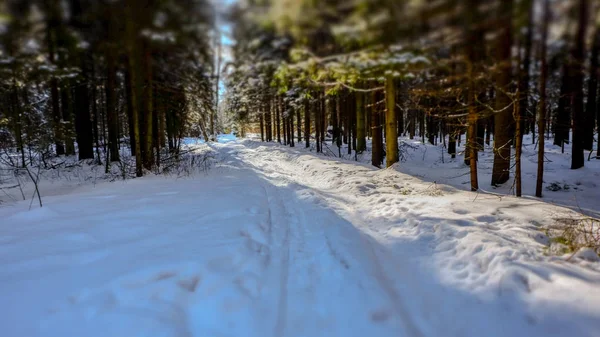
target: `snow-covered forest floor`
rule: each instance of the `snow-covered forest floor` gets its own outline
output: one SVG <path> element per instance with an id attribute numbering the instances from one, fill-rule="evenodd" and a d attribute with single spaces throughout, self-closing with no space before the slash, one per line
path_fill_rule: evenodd
<path id="1" fill-rule="evenodd" d="M 595 159 L 597 143 L 588 162 L 590 153 L 586 151 L 585 167 L 571 171 L 571 145 L 567 143 L 563 154 L 561 147 L 552 144 L 552 139 L 546 139 L 545 157 L 543 201 L 567 207 L 596 217 L 600 217 L 600 160 Z M 394 169 L 432 183 L 451 185 L 462 190 L 470 190 L 469 166 L 464 164 L 465 140 L 457 146 L 458 155 L 452 160 L 444 144 L 433 145 L 423 141 L 418 135 L 413 140 L 406 137 L 400 137 L 401 162 L 395 165 Z M 495 187 L 490 186 L 493 162 L 492 142 L 479 154 L 478 171 L 480 192 L 504 195 L 515 195 L 514 174 L 514 148 L 512 154 L 511 180 L 501 186 Z M 522 158 L 522 188 L 524 197 L 529 198 L 534 197 L 537 173 L 537 139 L 533 141 L 531 134 L 524 135 Z M 343 144 L 339 151 L 337 146 L 332 144 L 331 139 L 327 139 L 323 152 L 324 156 L 341 158 L 367 164 L 371 164 L 371 142 L 367 139 L 367 151 L 357 155 L 347 153 L 347 145 Z M 251 135 L 252 140 L 260 140 L 260 135 Z M 304 142 L 299 147 L 304 149 Z M 310 151 L 314 151 L 313 144 Z"/>
<path id="2" fill-rule="evenodd" d="M 459 336 L 596 336 L 600 328 L 600 266 L 597 255 L 586 251 L 556 255 L 546 231 L 564 219 L 580 217 L 575 211 L 549 204 L 546 200 L 598 211 L 597 170 L 589 165 L 580 172 L 560 169 L 567 162 L 555 159 L 569 156 L 550 153 L 546 183 L 560 182 L 564 190 L 545 193 L 544 201 L 463 191 L 466 168 L 459 157 L 453 162 L 436 147 L 421 145 L 409 152 L 411 158 L 392 169 L 378 170 L 366 164 L 311 153 L 305 149 L 242 140 L 216 144 L 189 145 L 201 153 L 214 152 L 213 168 L 185 174 L 148 176 L 140 179 L 77 183 L 54 193 L 51 184 L 41 188 L 45 207 L 29 210 L 29 201 L 8 201 L 0 206 L 0 322 L 3 336 Z M 531 195 L 535 181 L 525 169 L 524 192 Z M 526 167 L 532 167 L 531 149 L 525 148 Z M 482 154 L 482 165 L 487 165 L 489 153 Z M 487 180 L 484 169 L 480 175 L 482 187 Z M 508 192 L 509 185 L 493 192 Z"/>

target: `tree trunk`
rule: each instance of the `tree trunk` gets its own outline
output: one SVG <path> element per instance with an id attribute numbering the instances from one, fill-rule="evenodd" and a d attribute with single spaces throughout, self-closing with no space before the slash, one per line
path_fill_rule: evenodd
<path id="1" fill-rule="evenodd" d="M 310 147 L 310 104 L 307 98 L 305 98 L 304 105 L 304 122 L 305 130 L 304 128 L 305 147 L 308 148 Z"/>
<path id="2" fill-rule="evenodd" d="M 386 166 L 389 167 L 399 161 L 398 146 L 397 123 L 395 105 L 395 98 L 396 94 L 393 76 L 387 75 L 385 83 L 386 116 L 385 122 L 386 126 L 385 136 L 386 138 Z"/>
<path id="3" fill-rule="evenodd" d="M 361 92 L 356 92 L 356 114 L 357 136 L 356 134 L 357 142 L 357 147 L 356 149 L 359 154 L 366 150 L 365 120 L 364 94 Z"/>
<path id="4" fill-rule="evenodd" d="M 341 113 L 342 105 L 342 99 L 339 93 L 336 97 L 335 104 L 335 112 L 337 123 L 337 135 L 335 143 L 337 145 L 338 149 L 338 157 L 342 158 L 341 157 L 342 135 L 341 129 L 342 125 L 341 121 L 342 111 Z"/>
<path id="5" fill-rule="evenodd" d="M 296 115 L 297 133 L 297 141 L 299 145 L 302 140 L 301 129 L 301 112 L 299 108 L 296 108 Z"/>
<path id="6" fill-rule="evenodd" d="M 383 156 L 382 149 L 383 151 L 383 143 L 381 125 L 379 116 L 380 114 L 378 107 L 376 103 L 379 96 L 376 90 L 371 93 L 372 100 L 371 109 L 371 120 L 372 142 L 372 165 L 376 167 L 381 167 Z"/>
<path id="7" fill-rule="evenodd" d="M 485 140 L 485 144 L 489 146 L 491 143 L 491 137 L 492 131 L 494 128 L 494 119 L 493 117 L 489 117 L 485 119 L 485 125 L 486 131 Z"/>
<path id="8" fill-rule="evenodd" d="M 516 120 L 515 127 L 515 176 L 516 194 L 517 198 L 522 196 L 521 165 L 522 138 L 522 114 L 519 110 L 520 108 L 520 104 L 514 104 L 514 115 Z M 516 101 L 520 103 L 520 93 L 517 89 Z"/>
<path id="9" fill-rule="evenodd" d="M 409 137 L 412 141 L 413 138 L 414 140 L 416 127 L 415 128 L 416 120 L 416 113 L 415 109 L 412 109 L 412 108 L 408 110 L 409 126 L 408 124 L 409 133 Z"/>
<path id="10" fill-rule="evenodd" d="M 60 91 L 63 128 L 63 134 L 65 145 L 65 155 L 75 155 L 75 149 L 73 137 L 72 118 L 73 113 L 71 88 L 70 81 L 64 81 L 64 84 Z"/>
<path id="11" fill-rule="evenodd" d="M 448 153 L 449 154 L 450 154 L 452 159 L 456 158 L 456 134 L 455 136 L 456 131 L 454 127 L 452 127 L 449 131 Z"/>
<path id="12" fill-rule="evenodd" d="M 284 116 L 282 119 L 283 126 L 282 124 L 283 130 L 282 129 L 283 137 L 283 143 L 284 145 L 288 145 L 289 143 L 287 131 L 288 131 L 287 128 L 288 118 Z"/>
<path id="13" fill-rule="evenodd" d="M 351 91 L 350 96 L 348 101 L 349 107 L 350 128 L 351 132 L 351 142 L 352 148 L 355 152 L 355 157 L 356 159 L 357 143 L 357 123 L 356 118 L 357 120 L 356 109 L 356 100 L 355 93 Z M 351 152 L 348 153 L 351 154 Z"/>
<path id="14" fill-rule="evenodd" d="M 57 80 L 53 78 L 51 81 L 51 92 L 52 110 L 54 129 L 54 134 L 56 153 L 58 155 L 65 155 L 65 147 L 63 141 L 62 122 L 62 118 L 61 114 L 60 109 L 58 85 Z"/>
<path id="15" fill-rule="evenodd" d="M 89 73 L 89 69 L 87 61 L 91 60 L 91 56 L 86 53 L 82 53 L 82 58 L 81 63 L 84 82 L 75 87 L 75 95 L 74 95 L 76 111 L 75 116 L 75 128 L 79 154 L 79 160 L 94 158 L 92 124 L 90 117 L 90 107 L 89 88 L 88 83 L 90 82 Z"/>
<path id="16" fill-rule="evenodd" d="M 21 165 L 24 169 L 26 166 L 26 162 L 24 152 L 24 146 L 22 136 L 22 125 L 21 120 L 23 116 L 22 109 L 22 105 L 19 98 L 19 90 L 17 86 L 16 82 L 13 77 L 12 93 L 10 94 L 12 106 L 11 113 L 13 130 L 17 147 L 17 149 L 21 154 Z"/>
<path id="17" fill-rule="evenodd" d="M 157 94 L 158 97 L 155 100 L 157 107 L 156 112 L 157 110 L 158 128 L 157 126 L 158 133 L 157 137 L 158 141 L 158 148 L 165 148 L 165 142 L 166 120 L 166 108 L 167 110 L 166 104 L 169 102 L 165 102 L 164 99 L 160 100 L 164 95 Z M 208 135 L 204 132 L 205 141 L 207 141 Z"/>
<path id="18" fill-rule="evenodd" d="M 328 98 L 328 103 L 331 115 L 332 125 L 332 146 L 337 144 L 337 142 L 340 133 L 338 119 L 338 115 L 336 107 L 336 103 L 338 100 L 338 96 L 332 96 Z"/>
<path id="19" fill-rule="evenodd" d="M 364 99 L 363 99 L 365 106 L 365 114 L 366 118 L 365 119 L 365 125 L 366 135 L 368 139 L 371 139 L 372 135 L 371 124 L 371 120 L 372 114 L 371 114 L 369 109 L 368 109 L 372 104 L 372 102 L 370 102 L 371 97 L 365 93 L 364 95 Z"/>
<path id="20" fill-rule="evenodd" d="M 131 101 L 132 119 L 134 127 L 134 136 L 135 140 L 133 146 L 135 147 L 136 159 L 136 176 L 140 178 L 143 174 L 143 170 L 141 153 L 140 122 L 140 108 L 141 104 L 140 99 L 142 88 L 141 68 L 139 60 L 139 47 L 137 42 L 139 30 L 134 25 L 135 21 L 133 11 L 136 9 L 135 0 L 128 0 L 125 6 L 126 14 L 126 27 L 128 62 L 129 71 L 131 83 L 127 84 L 131 86 Z"/>
<path id="21" fill-rule="evenodd" d="M 565 143 L 569 143 L 570 112 L 571 108 L 570 104 L 571 76 L 570 74 L 572 71 L 566 61 L 562 68 L 562 76 L 560 93 L 556 115 L 553 120 L 554 136 L 554 145 L 563 147 Z"/>
<path id="22" fill-rule="evenodd" d="M 530 125 L 530 121 L 536 118 L 531 117 L 528 111 L 529 109 L 529 84 L 530 76 L 529 76 L 531 60 L 532 41 L 533 33 L 533 0 L 527 0 L 524 2 L 527 12 L 527 32 L 524 37 L 524 54 L 519 79 L 519 91 L 520 93 L 519 108 L 521 124 L 521 131 L 523 131 Z M 521 134 L 521 145 L 522 143 L 523 132 Z"/>
<path id="23" fill-rule="evenodd" d="M 470 68 L 468 72 L 469 81 L 470 83 L 468 93 L 469 98 L 468 119 L 468 128 L 465 152 L 465 159 L 468 159 L 470 170 L 471 191 L 478 191 L 477 152 L 477 142 L 476 138 L 477 130 L 477 120 L 478 118 L 475 105 L 474 96 L 473 77 L 474 77 L 471 63 L 467 66 Z"/>
<path id="24" fill-rule="evenodd" d="M 276 128 L 277 138 L 277 142 L 281 144 L 281 128 L 280 130 L 281 124 L 280 118 L 281 110 L 280 98 L 279 97 L 275 99 L 276 101 L 275 105 L 276 115 Z M 284 137 L 284 144 L 285 142 L 285 135 Z"/>
<path id="25" fill-rule="evenodd" d="M 259 117 L 260 121 L 260 125 L 261 141 L 264 142 L 265 140 L 264 120 L 264 113 L 261 113 Z"/>
<path id="26" fill-rule="evenodd" d="M 98 127 L 99 119 L 99 115 L 97 103 L 97 88 L 95 66 L 95 62 L 96 61 L 92 60 L 92 102 L 93 124 L 94 140 L 96 144 L 96 150 L 97 164 L 102 165 L 101 157 L 99 147 L 100 149 L 100 140 Z M 126 83 L 126 88 L 128 85 Z"/>
<path id="27" fill-rule="evenodd" d="M 595 30 L 590 62 L 590 68 L 588 84 L 588 95 L 585 118 L 585 126 L 584 149 L 592 151 L 594 139 L 594 127 L 596 123 L 596 117 L 598 106 L 597 97 L 598 91 L 598 82 L 600 78 L 599 64 L 600 40 L 600 24 Z M 599 143 L 600 145 L 600 138 Z"/>
<path id="28" fill-rule="evenodd" d="M 59 156 L 65 154 L 65 149 L 63 141 L 63 134 L 62 119 L 59 100 L 60 100 L 58 86 L 58 81 L 56 77 L 52 77 L 50 81 L 50 90 L 53 124 L 54 137 L 56 154 Z M 45 1 L 47 15 L 48 15 L 46 26 L 46 39 L 50 63 L 56 64 L 56 44 L 57 37 L 56 28 L 58 27 L 60 20 L 60 3 L 56 0 Z"/>
<path id="29" fill-rule="evenodd" d="M 144 125 L 145 135 L 143 143 L 144 145 L 144 169 L 151 170 L 154 164 L 154 153 L 153 148 L 154 140 L 153 133 L 154 129 L 153 125 L 154 115 L 153 89 L 153 83 L 152 78 L 153 74 L 152 63 L 152 56 L 150 47 L 147 42 L 143 42 L 144 47 L 143 48 L 144 53 L 143 57 L 144 77 L 143 99 L 144 107 L 142 111 L 144 111 Z"/>
<path id="30" fill-rule="evenodd" d="M 159 133 L 159 121 L 160 117 L 159 116 L 161 108 L 160 105 L 160 99 L 158 99 L 158 89 L 155 87 L 153 87 L 152 92 L 154 105 L 153 103 L 153 122 L 152 120 L 153 126 L 153 131 L 152 129 L 153 138 L 152 145 L 154 149 L 155 157 L 155 163 L 157 167 L 160 167 L 161 157 L 160 149 L 161 147 L 161 136 Z"/>
<path id="31" fill-rule="evenodd" d="M 321 149 L 325 143 L 327 135 L 328 135 L 328 125 L 329 127 L 327 116 L 328 118 L 327 100 L 325 92 L 325 89 L 321 94 L 321 98 L 320 102 L 321 108 L 321 121 L 322 125 L 321 130 L 321 143 L 322 141 Z"/>
<path id="32" fill-rule="evenodd" d="M 421 141 L 424 145 L 425 141 L 425 117 L 425 112 L 423 108 L 419 109 L 419 134 L 421 137 Z"/>
<path id="33" fill-rule="evenodd" d="M 536 192 L 536 196 L 541 198 L 542 196 L 544 165 L 544 158 L 545 144 L 544 129 L 546 125 L 546 90 L 548 70 L 546 57 L 547 51 L 547 40 L 550 11 L 549 9 L 550 3 L 549 5 L 550 0 L 544 0 L 544 5 L 541 38 L 541 45 L 540 58 L 541 64 L 539 84 L 540 90 L 540 100 L 538 124 L 539 141 L 538 148 L 538 160 L 537 171 Z"/>
<path id="34" fill-rule="evenodd" d="M 427 137 L 428 141 L 431 145 L 435 145 L 435 141 L 436 133 L 434 119 L 432 115 L 431 111 L 428 111 L 426 115 L 426 121 L 427 127 L 426 125 L 427 131 Z"/>
<path id="35" fill-rule="evenodd" d="M 132 98 L 132 87 L 127 83 L 131 83 L 131 78 L 130 74 L 129 69 L 125 69 L 125 79 L 126 83 L 125 88 L 126 100 L 128 123 L 129 139 L 131 155 L 135 157 L 136 155 L 134 143 L 136 142 L 133 118 Z"/>
<path id="36" fill-rule="evenodd" d="M 477 153 L 477 123 L 478 119 L 477 108 L 475 104 L 476 87 L 475 82 L 476 70 L 479 70 L 479 62 L 481 58 L 481 45 L 483 42 L 483 35 L 478 25 L 479 16 L 478 9 L 478 0 L 469 0 L 465 9 L 467 28 L 466 55 L 467 53 L 467 71 L 468 89 L 467 93 L 468 109 L 467 122 L 468 128 L 465 152 L 465 161 L 469 163 L 470 173 L 471 191 L 478 191 Z M 457 138 L 460 144 L 460 132 Z"/>
<path id="37" fill-rule="evenodd" d="M 322 152 L 321 145 L 321 112 L 320 97 L 318 93 L 317 92 L 316 98 L 313 102 L 314 109 L 315 139 L 316 147 L 316 151 L 317 153 Z"/>
<path id="38" fill-rule="evenodd" d="M 500 88 L 496 92 L 495 113 L 494 117 L 495 121 L 494 136 L 494 159 L 491 184 L 494 186 L 507 182 L 509 178 L 512 137 L 511 133 L 514 119 L 512 115 L 511 103 L 511 99 L 508 93 L 510 89 L 511 79 L 511 60 L 512 34 L 511 30 L 512 24 L 512 14 L 513 0 L 501 0 L 500 11 L 500 21 L 507 23 L 503 25 L 497 38 L 497 49 L 496 47 L 498 70 L 496 76 L 496 85 Z"/>
<path id="39" fill-rule="evenodd" d="M 115 52 L 109 48 L 106 53 L 106 81 L 105 86 L 106 94 L 106 109 L 108 129 L 108 149 L 110 153 L 110 161 L 115 162 L 120 160 L 118 144 L 118 116 L 116 106 L 116 96 L 115 92 L 116 82 L 116 67 Z"/>
<path id="40" fill-rule="evenodd" d="M 344 95 L 342 105 L 341 103 L 342 108 L 342 112 L 341 117 L 342 115 L 343 131 L 343 143 L 348 145 L 350 148 L 351 141 L 349 137 L 350 135 L 350 124 L 351 122 L 350 117 L 348 111 L 348 95 Z"/>
<path id="41" fill-rule="evenodd" d="M 572 156 L 571 169 L 577 169 L 583 167 L 585 162 L 584 151 L 585 129 L 585 119 L 583 103 L 583 83 L 584 71 L 583 67 L 585 60 L 585 41 L 588 12 L 588 0 L 579 0 L 578 28 L 577 33 L 575 46 L 572 52 L 573 66 L 572 80 L 573 88 L 572 106 L 573 120 L 573 133 Z"/>
<path id="42" fill-rule="evenodd" d="M 290 147 L 295 147 L 294 136 L 294 115 L 292 110 L 289 115 L 289 137 Z"/>
<path id="43" fill-rule="evenodd" d="M 273 139 L 272 138 L 272 114 L 271 110 L 272 108 L 271 101 L 269 97 L 267 97 L 266 100 L 266 112 L 265 116 L 266 126 L 265 124 L 266 130 L 266 141 L 270 143 Z"/>

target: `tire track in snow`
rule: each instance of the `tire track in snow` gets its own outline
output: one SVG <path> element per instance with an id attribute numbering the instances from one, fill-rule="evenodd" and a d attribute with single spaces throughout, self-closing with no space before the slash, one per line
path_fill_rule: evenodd
<path id="1" fill-rule="evenodd" d="M 272 223 L 276 224 L 280 228 L 282 224 L 284 227 L 283 239 L 281 243 L 280 256 L 281 262 L 279 266 L 279 291 L 277 305 L 277 314 L 274 329 L 274 336 L 279 337 L 284 336 L 286 327 L 287 313 L 289 271 L 290 253 L 290 222 L 292 218 L 287 210 L 277 189 L 272 187 L 268 187 L 261 183 L 263 188 L 267 194 L 267 198 L 269 205 L 269 218 Z M 278 221 L 273 221 L 272 205 L 277 205 L 277 210 L 279 214 Z"/>
<path id="2" fill-rule="evenodd" d="M 285 333 L 287 323 L 288 301 L 288 288 L 290 264 L 290 256 L 291 234 L 290 223 L 295 220 L 291 215 L 288 209 L 282 201 L 283 200 L 277 188 L 261 178 L 257 178 L 258 183 L 263 190 L 266 203 L 265 207 L 267 213 L 266 228 L 261 228 L 267 237 L 270 254 L 270 259 L 267 267 L 272 271 L 266 271 L 262 282 L 268 286 L 270 282 L 277 283 L 279 290 L 275 305 L 277 311 L 274 323 L 272 329 L 274 337 L 283 337 Z M 248 162 L 239 157 L 240 151 L 233 153 L 229 152 L 224 155 L 232 163 L 239 168 L 254 171 L 263 171 L 265 167 L 259 167 L 254 165 L 250 166 Z M 247 151 L 249 149 L 242 145 L 236 145 Z"/>
<path id="3" fill-rule="evenodd" d="M 391 300 L 391 306 L 402 323 L 402 328 L 406 333 L 407 336 L 416 337 L 422 337 L 424 334 L 414 321 L 409 313 L 409 310 L 384 269 L 372 241 L 373 239 L 369 234 L 362 231 L 354 226 L 354 230 L 358 236 L 364 252 L 368 254 L 367 258 L 371 263 L 374 278 L 382 289 Z M 252 152 L 252 154 L 237 158 L 242 162 L 255 168 L 255 170 L 261 171 L 268 176 L 273 173 L 287 181 L 297 183 L 304 183 L 292 172 L 288 172 L 287 168 L 279 164 L 279 160 L 272 160 L 272 153 L 269 159 L 269 168 L 256 162 L 251 159 L 261 157 L 260 151 L 244 146 L 245 152 Z M 361 227 L 368 228 L 359 218 L 351 208 L 351 207 L 336 200 L 329 198 L 318 190 L 306 185 L 316 196 L 327 204 L 336 208 L 332 209 L 342 210 L 343 212 L 352 216 L 353 222 L 359 222 Z M 281 336 L 280 331 L 276 329 L 276 336 Z M 241 150 L 238 155 L 245 155 Z M 285 243 L 289 245 L 289 238 Z M 289 246 L 287 258 L 289 259 Z M 278 322 L 281 317 L 279 314 Z"/>

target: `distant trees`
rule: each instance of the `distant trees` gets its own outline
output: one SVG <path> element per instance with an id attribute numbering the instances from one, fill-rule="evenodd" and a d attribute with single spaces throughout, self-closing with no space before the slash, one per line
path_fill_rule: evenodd
<path id="1" fill-rule="evenodd" d="M 214 12 L 208 1 L 161 0 L 143 1 L 135 0 L 102 1 L 82 0 L 8 0 L 1 6 L 3 10 L 0 35 L 0 101 L 12 103 L 0 106 L 0 120 L 10 135 L 10 141 L 23 155 L 23 166 L 26 162 L 25 149 L 49 155 L 78 155 L 80 160 L 96 157 L 96 161 L 119 161 L 126 146 L 136 158 L 136 174 L 141 177 L 144 169 L 149 170 L 160 165 L 161 150 L 176 152 L 180 138 L 187 134 L 198 135 L 206 128 L 206 119 L 214 109 L 214 91 L 212 71 L 212 51 L 209 36 L 212 27 Z M 101 152 L 107 155 L 101 159 Z"/>
<path id="2" fill-rule="evenodd" d="M 523 134 L 531 134 L 540 147 L 540 180 L 543 173 L 545 131 L 551 125 L 555 144 L 562 146 L 572 138 L 572 169 L 584 166 L 584 150 L 591 150 L 597 142 L 595 127 L 597 121 L 600 37 L 597 14 L 600 4 L 586 0 L 573 0 L 547 3 L 543 0 L 475 0 L 423 2 L 364 0 L 350 3 L 339 1 L 297 1 L 275 0 L 266 4 L 238 3 L 231 20 L 236 28 L 235 65 L 231 68 L 228 88 L 235 105 L 230 105 L 230 111 L 247 126 L 260 121 L 264 128 L 264 139 L 270 142 L 272 132 L 281 124 L 265 109 L 274 96 L 282 95 L 304 124 L 302 135 L 307 147 L 314 141 L 316 152 L 329 151 L 324 145 L 326 132 L 330 127 L 333 145 L 347 144 L 348 153 L 362 154 L 370 143 L 371 163 L 379 167 L 385 157 L 387 167 L 399 160 L 398 137 L 403 135 L 446 146 L 450 155 L 455 158 L 460 143 L 465 141 L 464 162 L 470 166 L 471 190 L 479 190 L 478 171 L 479 153 L 492 144 L 493 163 L 491 184 L 495 186 L 509 182 L 513 170 L 520 191 L 520 160 Z M 540 33 L 552 31 L 561 38 L 540 39 Z M 547 23 L 551 13 L 569 13 Z M 545 14 L 535 10 L 548 4 Z"/>

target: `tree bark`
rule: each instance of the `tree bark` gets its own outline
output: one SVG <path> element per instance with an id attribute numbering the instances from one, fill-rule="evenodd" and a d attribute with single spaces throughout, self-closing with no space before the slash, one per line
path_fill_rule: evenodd
<path id="1" fill-rule="evenodd" d="M 436 145 L 435 142 L 436 132 L 435 127 L 434 118 L 432 115 L 431 111 L 428 111 L 426 115 L 426 121 L 427 127 L 426 125 L 427 132 L 427 136 L 428 142 L 432 145 Z"/>
<path id="2" fill-rule="evenodd" d="M 336 103 L 338 100 L 338 96 L 330 96 L 327 101 L 330 110 L 332 123 L 332 146 L 336 144 L 340 133 L 338 119 L 338 115 L 336 107 Z"/>
<path id="3" fill-rule="evenodd" d="M 264 100 L 266 100 L 266 111 L 265 118 L 266 124 L 265 122 L 266 132 L 266 141 L 270 143 L 273 139 L 272 138 L 272 113 L 271 111 L 272 107 L 270 97 L 268 97 Z"/>
<path id="4" fill-rule="evenodd" d="M 398 146 L 397 124 L 395 106 L 395 96 L 396 96 L 394 80 L 392 76 L 388 75 L 386 78 L 385 87 L 386 113 L 386 121 L 385 119 L 386 128 L 385 134 L 386 140 L 386 166 L 389 167 L 399 161 Z"/>
<path id="5" fill-rule="evenodd" d="M 355 152 L 355 158 L 356 160 L 357 150 L 357 116 L 355 112 L 356 110 L 356 100 L 355 93 L 351 91 L 350 95 L 350 99 L 348 100 L 349 106 L 350 129 L 351 131 L 351 142 L 352 148 Z M 348 153 L 351 154 L 351 152 Z"/>
<path id="6" fill-rule="evenodd" d="M 548 70 L 546 57 L 547 51 L 547 40 L 549 19 L 549 4 L 550 0 L 544 0 L 543 19 L 542 24 L 540 60 L 541 64 L 539 84 L 540 88 L 540 101 L 538 123 L 539 132 L 538 143 L 538 162 L 537 169 L 536 192 L 536 196 L 541 198 L 542 196 L 544 165 L 545 139 L 544 134 L 546 123 L 546 90 Z"/>
<path id="7" fill-rule="evenodd" d="M 321 121 L 322 123 L 321 116 L 320 117 L 321 113 L 320 97 L 319 93 L 315 94 L 316 98 L 312 104 L 314 107 L 314 113 L 315 135 L 316 151 L 317 153 L 322 152 L 321 145 Z"/>
<path id="8" fill-rule="evenodd" d="M 151 170 L 154 164 L 154 153 L 153 148 L 154 140 L 153 133 L 154 129 L 153 125 L 154 115 L 153 88 L 153 79 L 152 58 L 151 49 L 146 40 L 143 44 L 143 67 L 144 77 L 143 100 L 144 106 L 142 111 L 144 112 L 144 130 L 145 132 L 143 141 L 144 147 L 143 155 L 144 153 L 143 164 L 145 169 Z"/>
<path id="9" fill-rule="evenodd" d="M 65 154 L 65 149 L 63 141 L 63 135 L 62 118 L 60 108 L 60 101 L 58 86 L 58 81 L 56 77 L 52 76 L 50 83 L 50 90 L 53 124 L 55 147 L 56 154 L 59 156 Z M 59 25 L 60 19 L 60 15 L 59 2 L 56 0 L 48 0 L 43 4 L 46 6 L 46 10 L 48 17 L 46 24 L 46 38 L 49 60 L 51 64 L 56 64 L 56 42 L 57 36 L 56 29 Z"/>
<path id="10" fill-rule="evenodd" d="M 264 142 L 265 140 L 264 120 L 264 113 L 261 113 L 259 117 L 260 121 L 260 125 L 261 141 Z"/>
<path id="11" fill-rule="evenodd" d="M 376 103 L 378 100 L 379 95 L 375 90 L 371 94 L 372 101 L 371 108 L 371 120 L 372 142 L 372 165 L 376 167 L 381 167 L 383 156 L 382 152 L 383 148 L 382 129 L 380 121 L 380 113 L 378 107 Z"/>
<path id="12" fill-rule="evenodd" d="M 310 104 L 307 98 L 305 98 L 304 105 L 304 124 L 305 128 L 304 129 L 305 147 L 308 148 L 310 147 Z"/>
<path id="13" fill-rule="evenodd" d="M 296 115 L 297 133 L 297 141 L 299 145 L 302 140 L 301 129 L 301 112 L 299 108 L 296 108 Z"/>
<path id="14" fill-rule="evenodd" d="M 323 146 L 325 143 L 327 132 L 328 125 L 327 120 L 327 116 L 326 97 L 325 90 L 323 90 L 320 94 L 320 98 L 319 102 L 321 117 L 320 121 L 321 123 L 321 138 L 320 136 L 321 142 L 321 153 L 323 149 Z"/>
<path id="15" fill-rule="evenodd" d="M 477 0 L 469 0 L 465 9 L 467 28 L 466 36 L 467 72 L 468 89 L 467 94 L 468 107 L 467 118 L 467 135 L 465 153 L 465 162 L 469 163 L 470 173 L 471 191 L 478 191 L 477 152 L 477 123 L 478 119 L 477 108 L 475 104 L 475 99 L 476 91 L 475 82 L 476 70 L 479 70 L 479 62 L 481 58 L 481 45 L 483 41 L 483 35 L 477 23 L 479 19 L 478 6 L 479 4 Z M 460 145 L 460 132 L 457 139 Z"/>
<path id="16" fill-rule="evenodd" d="M 511 132 L 514 120 L 510 106 L 512 102 L 509 95 L 511 80 L 512 15 L 513 0 L 501 0 L 500 9 L 500 17 L 501 21 L 507 23 L 503 25 L 497 38 L 497 49 L 496 47 L 498 70 L 496 76 L 496 84 L 498 88 L 496 92 L 495 113 L 494 117 L 495 121 L 494 138 L 494 159 L 491 184 L 494 186 L 507 182 L 509 178 L 512 136 Z"/>
<path id="17" fill-rule="evenodd" d="M 584 150 L 593 150 L 594 134 L 594 127 L 596 123 L 596 118 L 598 106 L 598 82 L 600 78 L 599 64 L 600 40 L 600 24 L 595 30 L 592 49 L 591 53 L 588 86 L 588 97 L 586 107 L 585 124 Z"/>
<path id="18" fill-rule="evenodd" d="M 24 147 L 22 133 L 22 122 L 21 122 L 23 114 L 22 111 L 22 105 L 19 98 L 19 90 L 17 86 L 16 82 L 13 77 L 12 91 L 11 96 L 12 109 L 11 110 L 12 116 L 11 116 L 17 149 L 21 154 L 21 165 L 24 169 L 27 166 L 26 163 L 24 151 Z"/>
<path id="19" fill-rule="evenodd" d="M 277 138 L 277 142 L 281 144 L 281 128 L 280 130 L 281 124 L 280 118 L 281 110 L 281 105 L 280 98 L 278 97 L 274 99 L 277 101 L 274 106 L 275 106 L 276 114 L 276 128 Z M 285 142 L 285 135 L 284 137 L 284 144 Z"/>
<path id="20" fill-rule="evenodd" d="M 120 160 L 120 157 L 118 143 L 118 115 L 116 109 L 116 95 L 115 91 L 116 85 L 116 59 L 115 52 L 111 49 L 114 47 L 110 46 L 105 55 L 106 57 L 106 81 L 105 86 L 106 94 L 106 109 L 108 129 L 108 149 L 110 153 L 110 161 L 115 162 Z"/>
<path id="21" fill-rule="evenodd" d="M 90 117 L 90 105 L 89 88 L 88 83 L 90 82 L 88 60 L 91 60 L 91 56 L 86 53 L 82 53 L 82 61 L 81 59 L 82 68 L 83 82 L 76 86 L 74 95 L 76 111 L 75 116 L 75 128 L 79 154 L 79 160 L 94 158 L 92 124 Z"/>
<path id="22" fill-rule="evenodd" d="M 515 176 L 516 196 L 521 198 L 522 194 L 521 168 L 521 162 L 522 140 L 522 114 L 519 110 L 521 106 L 518 104 L 514 104 L 514 115 L 516 120 L 515 127 Z M 520 102 L 520 93 L 517 89 L 517 102 Z"/>
<path id="23" fill-rule="evenodd" d="M 135 134 L 133 118 L 132 97 L 131 77 L 128 67 L 126 67 L 125 72 L 125 80 L 126 86 L 125 84 L 126 103 L 128 123 L 129 139 L 131 155 L 135 157 L 136 156 L 135 147 L 134 145 L 136 141 Z"/>
<path id="24" fill-rule="evenodd" d="M 585 61 L 585 41 L 588 12 L 588 0 L 579 0 L 578 27 L 575 46 L 572 52 L 573 66 L 572 80 L 573 88 L 572 107 L 573 117 L 573 133 L 572 156 L 571 169 L 577 169 L 584 166 L 585 159 L 584 155 L 585 123 L 586 123 L 583 104 L 583 78 L 584 76 L 583 65 Z"/>
<path id="25" fill-rule="evenodd" d="M 287 142 L 290 147 L 294 147 L 291 145 L 294 144 L 294 131 L 293 127 L 294 123 L 294 118 L 293 114 L 290 113 L 287 118 L 288 122 L 288 137 Z"/>
<path id="26" fill-rule="evenodd" d="M 356 134 L 357 141 L 357 145 L 356 152 L 361 153 L 366 150 L 366 146 L 365 123 L 365 119 L 364 94 L 360 92 L 356 92 L 356 114 L 357 136 Z"/>
<path id="27" fill-rule="evenodd" d="M 137 7 L 134 0 L 128 0 L 125 5 L 126 15 L 126 27 L 128 63 L 130 77 L 131 95 L 131 101 L 132 119 L 134 127 L 134 134 L 135 138 L 133 146 L 135 147 L 136 159 L 136 176 L 140 178 L 143 174 L 143 169 L 141 153 L 140 122 L 140 108 L 141 104 L 140 99 L 142 88 L 141 68 L 139 64 L 139 47 L 137 41 L 139 32 L 137 28 L 134 24 L 135 20 L 133 14 Z"/>
<path id="28" fill-rule="evenodd" d="M 558 101 L 558 105 L 556 115 L 553 120 L 554 136 L 554 145 L 560 146 L 564 148 L 564 144 L 569 142 L 570 111 L 571 111 L 570 101 L 571 93 L 570 94 L 571 86 L 571 70 L 568 62 L 564 62 L 562 69 L 562 75 L 560 93 Z"/>
<path id="29" fill-rule="evenodd" d="M 456 131 L 455 128 L 451 127 L 449 131 L 449 135 L 448 150 L 448 154 L 450 154 L 452 159 L 456 158 L 456 134 L 455 136 Z"/>
<path id="30" fill-rule="evenodd" d="M 75 149 L 73 137 L 72 118 L 73 112 L 72 114 L 73 107 L 70 81 L 64 81 L 63 86 L 60 91 L 61 101 L 63 137 L 65 144 L 65 155 L 75 155 Z"/>
<path id="31" fill-rule="evenodd" d="M 533 33 L 533 0 L 527 0 L 524 2 L 527 12 L 527 31 L 524 37 L 524 54 L 519 79 L 519 90 L 520 94 L 519 107 L 521 124 L 520 127 L 523 132 L 531 125 L 531 121 L 536 119 L 529 114 L 529 82 L 530 78 L 529 74 L 530 70 Z M 522 141 L 523 133 L 522 131 L 521 136 L 521 145 Z"/>
<path id="32" fill-rule="evenodd" d="M 94 139 L 96 146 L 96 150 L 97 164 L 102 165 L 101 157 L 99 147 L 100 149 L 100 140 L 98 127 L 99 119 L 99 115 L 97 103 L 97 88 L 95 66 L 95 62 L 96 61 L 92 60 L 92 102 L 93 124 Z M 126 88 L 128 85 L 126 83 Z"/>

